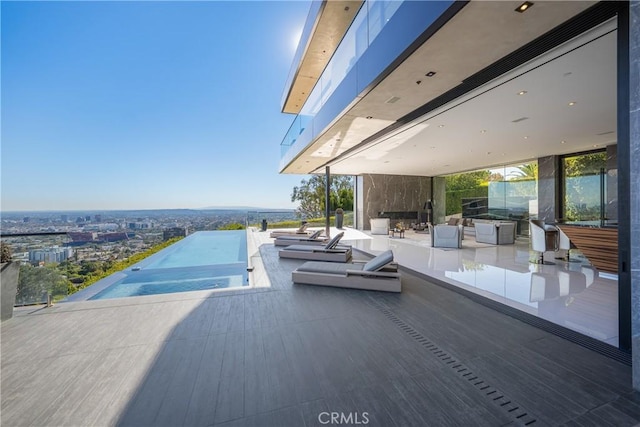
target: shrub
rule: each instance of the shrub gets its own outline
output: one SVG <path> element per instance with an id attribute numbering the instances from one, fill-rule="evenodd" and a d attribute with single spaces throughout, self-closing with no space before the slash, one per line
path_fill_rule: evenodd
<path id="1" fill-rule="evenodd" d="M 10 262 L 12 258 L 12 252 L 10 246 L 4 242 L 0 242 L 0 249 L 1 253 L 0 258 L 1 258 L 0 262 L 3 263 Z"/>

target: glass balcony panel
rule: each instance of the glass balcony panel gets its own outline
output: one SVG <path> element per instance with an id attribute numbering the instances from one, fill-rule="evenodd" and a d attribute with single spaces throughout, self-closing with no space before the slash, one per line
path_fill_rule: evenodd
<path id="1" fill-rule="evenodd" d="M 453 3 L 452 1 L 420 2 L 407 1 L 371 0 L 366 2 L 360 10 L 302 109 L 301 114 L 306 116 L 305 121 L 313 120 L 313 131 L 307 126 L 303 126 L 305 133 L 309 132 L 309 141 L 313 140 L 336 116 L 316 120 L 316 116 L 322 111 L 323 116 L 334 113 L 338 116 L 342 111 L 338 106 L 346 107 L 351 101 L 369 85 L 423 32 Z M 299 144 L 299 139 L 294 143 L 290 142 L 293 138 L 287 135 L 289 142 L 281 144 L 289 148 L 283 151 L 281 165 L 285 164 L 307 146 Z M 340 101 L 332 101 L 338 91 Z M 328 109 L 322 108 L 329 103 L 333 103 L 332 107 Z M 397 13 L 398 19 L 393 19 Z M 349 79 L 349 84 L 344 83 Z"/>

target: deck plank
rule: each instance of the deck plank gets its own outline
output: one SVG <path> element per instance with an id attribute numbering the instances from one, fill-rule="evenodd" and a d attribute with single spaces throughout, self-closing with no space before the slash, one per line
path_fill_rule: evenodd
<path id="1" fill-rule="evenodd" d="M 369 425 L 516 425 L 520 423 L 437 355 L 458 361 L 529 411 L 539 424 L 568 425 L 631 425 L 640 422 L 640 395 L 631 390 L 629 367 L 477 304 L 464 296 L 404 273 L 403 293 L 395 294 L 292 284 L 290 271 L 302 262 L 279 260 L 275 248 L 263 245 L 259 248 L 271 287 L 219 292 L 60 304 L 51 309 L 29 314 L 2 323 L 2 424 L 75 425 L 211 425 L 230 426 L 267 425 L 318 426 L 320 413 L 368 414 Z"/>

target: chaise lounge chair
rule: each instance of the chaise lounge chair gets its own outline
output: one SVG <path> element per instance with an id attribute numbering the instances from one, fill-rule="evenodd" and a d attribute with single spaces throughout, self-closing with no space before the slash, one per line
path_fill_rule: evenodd
<path id="1" fill-rule="evenodd" d="M 306 230 L 309 224 L 307 223 L 303 223 L 298 229 L 293 231 L 291 230 L 273 230 L 270 235 L 271 238 L 276 238 L 280 236 L 286 236 L 284 235 L 293 236 L 307 236 L 310 234 Z"/>
<path id="2" fill-rule="evenodd" d="M 285 235 L 277 237 L 274 241 L 275 246 L 305 245 L 313 245 L 317 246 L 321 245 L 325 245 L 328 243 L 328 239 L 319 237 L 325 231 L 321 229 L 316 231 L 312 234 L 308 236 L 301 236 Z"/>
<path id="3" fill-rule="evenodd" d="M 401 281 L 400 274 L 397 270 L 397 264 L 393 263 L 393 252 L 389 249 L 366 263 L 347 263 L 343 264 L 311 261 L 305 263 L 292 272 L 293 283 L 348 288 L 392 292 L 401 292 Z"/>
<path id="4" fill-rule="evenodd" d="M 341 232 L 332 239 L 324 246 L 296 245 L 287 246 L 279 251 L 279 257 L 297 259 L 319 261 L 342 262 L 344 263 L 349 261 L 352 256 L 352 250 L 351 246 L 338 246 L 338 242 L 345 233 Z"/>

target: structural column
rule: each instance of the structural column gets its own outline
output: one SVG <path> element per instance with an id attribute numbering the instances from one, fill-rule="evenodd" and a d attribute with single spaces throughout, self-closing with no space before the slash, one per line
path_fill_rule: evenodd
<path id="1" fill-rule="evenodd" d="M 629 193 L 629 200 L 628 207 L 630 215 L 630 238 L 631 296 L 631 323 L 633 362 L 633 387 L 640 392 L 640 211 L 631 208 L 640 206 L 640 57 L 640 1 L 634 0 L 630 2 L 629 17 L 629 101 Z"/>
<path id="2" fill-rule="evenodd" d="M 330 197 L 331 189 L 330 185 L 331 181 L 330 171 L 330 167 L 326 165 L 325 174 L 326 181 L 325 185 L 326 189 L 325 196 L 325 234 L 327 238 L 330 238 Z"/>

